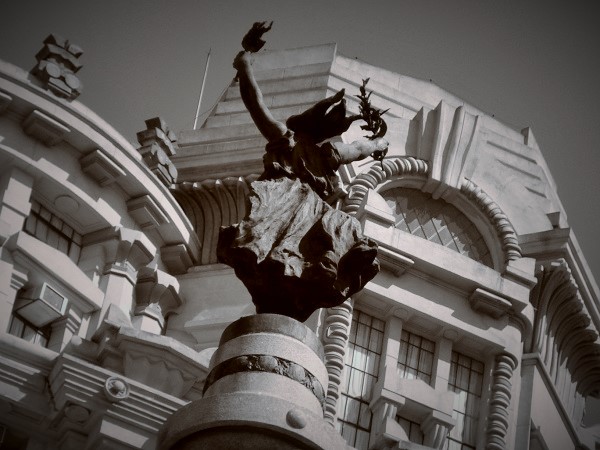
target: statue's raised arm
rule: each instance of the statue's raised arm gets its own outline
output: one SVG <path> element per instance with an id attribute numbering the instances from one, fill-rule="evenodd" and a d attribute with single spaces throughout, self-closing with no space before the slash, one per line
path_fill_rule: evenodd
<path id="1" fill-rule="evenodd" d="M 251 29 L 244 37 L 242 41 L 243 50 L 234 59 L 233 65 L 237 72 L 237 77 L 239 81 L 239 86 L 242 99 L 254 122 L 261 133 L 269 142 L 273 141 L 285 135 L 287 128 L 284 124 L 274 119 L 271 113 L 264 103 L 262 94 L 253 74 L 252 67 L 252 54 L 258 51 L 264 46 L 265 42 L 262 38 L 263 34 L 271 29 L 272 23 L 266 26 L 266 22 L 256 22 Z"/>

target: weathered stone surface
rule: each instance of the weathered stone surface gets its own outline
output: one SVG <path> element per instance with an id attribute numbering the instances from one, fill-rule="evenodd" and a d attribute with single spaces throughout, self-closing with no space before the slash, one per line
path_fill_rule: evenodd
<path id="1" fill-rule="evenodd" d="M 236 225 L 222 229 L 217 252 L 220 261 L 233 267 L 237 275 L 247 287 L 257 308 L 257 313 L 273 313 L 285 315 L 304 322 L 317 308 L 336 306 L 360 289 L 377 274 L 379 265 L 376 259 L 377 247 L 373 241 L 362 236 L 359 222 L 345 213 L 334 209 L 325 202 L 305 183 L 287 178 L 252 182 L 249 213 L 243 221 Z"/>

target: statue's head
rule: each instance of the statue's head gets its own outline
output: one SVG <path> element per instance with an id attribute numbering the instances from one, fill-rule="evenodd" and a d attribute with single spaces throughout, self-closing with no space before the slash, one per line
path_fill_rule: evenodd
<path id="1" fill-rule="evenodd" d="M 307 110 L 300 114 L 292 116 L 286 120 L 286 126 L 297 134 L 307 136 L 316 143 L 341 134 L 347 130 L 356 117 L 346 117 L 346 106 L 344 98 L 344 88 L 337 93 L 319 102 Z"/>

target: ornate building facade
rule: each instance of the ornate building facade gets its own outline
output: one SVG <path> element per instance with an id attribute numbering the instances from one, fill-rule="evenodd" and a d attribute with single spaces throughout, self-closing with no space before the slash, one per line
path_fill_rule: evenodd
<path id="1" fill-rule="evenodd" d="M 365 234 L 377 241 L 382 270 L 360 293 L 338 307 L 315 312 L 306 323 L 322 341 L 328 380 L 323 419 L 340 433 L 349 447 L 360 449 L 595 449 L 598 436 L 582 425 L 586 399 L 600 394 L 599 291 L 569 225 L 551 176 L 531 130 L 516 131 L 430 83 L 395 74 L 337 54 L 335 44 L 257 54 L 254 69 L 266 101 L 276 119 L 283 120 L 344 87 L 349 111 L 358 112 L 358 101 L 352 96 L 367 76 L 374 106 L 388 111 L 390 151 L 383 163 L 364 160 L 339 169 L 339 190 L 330 203 L 361 220 Z M 135 147 L 75 99 L 82 89 L 76 74 L 81 49 L 52 35 L 37 56 L 39 64 L 29 73 L 4 62 L 0 67 L 0 148 L 2 196 L 0 207 L 1 280 L 0 421 L 3 446 L 22 449 L 157 448 L 161 427 L 171 414 L 202 396 L 210 361 L 225 327 L 238 318 L 255 313 L 248 293 L 230 268 L 217 262 L 216 249 L 219 228 L 244 218 L 248 186 L 261 172 L 265 141 L 251 120 L 234 81 L 199 130 L 183 130 L 176 136 L 161 119 L 148 119 Z M 351 142 L 363 134 L 356 123 L 340 139 Z"/>

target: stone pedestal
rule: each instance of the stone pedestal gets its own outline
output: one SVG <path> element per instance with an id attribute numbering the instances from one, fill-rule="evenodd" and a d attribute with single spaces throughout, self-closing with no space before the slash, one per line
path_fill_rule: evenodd
<path id="1" fill-rule="evenodd" d="M 218 348 L 212 359 L 203 398 L 192 402 L 174 414 L 165 424 L 160 437 L 161 449 L 234 449 L 238 450 L 263 448 L 292 449 L 350 449 L 338 433 L 322 416 L 328 377 L 323 361 L 323 349 L 316 335 L 302 323 L 285 316 L 273 314 L 259 314 L 240 319 L 225 329 Z"/>

